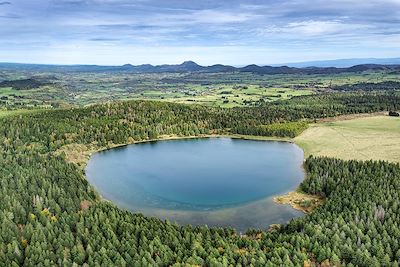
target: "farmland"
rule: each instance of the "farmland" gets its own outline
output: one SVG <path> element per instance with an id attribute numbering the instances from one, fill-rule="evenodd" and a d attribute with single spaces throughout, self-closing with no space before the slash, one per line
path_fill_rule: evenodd
<path id="1" fill-rule="evenodd" d="M 378 83 L 388 81 L 397 81 L 398 74 L 386 71 L 376 71 L 352 73 L 308 75 L 292 74 L 264 75 L 249 73 L 139 73 L 113 72 L 43 72 L 31 70 L 0 70 L 0 82 L 5 82 L 6 87 L 0 87 L 0 107 L 10 109 L 25 107 L 47 108 L 56 107 L 81 106 L 120 100 L 151 100 L 224 107 L 249 107 L 302 95 L 316 94 L 330 91 L 337 86 L 350 85 L 362 83 Z M 24 89 L 11 87 L 7 81 L 18 81 L 24 79 L 34 82 L 39 81 L 42 85 L 37 87 Z"/>

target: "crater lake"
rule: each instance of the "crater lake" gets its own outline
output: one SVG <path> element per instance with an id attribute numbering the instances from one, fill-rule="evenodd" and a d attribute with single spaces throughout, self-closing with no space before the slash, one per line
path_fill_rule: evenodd
<path id="1" fill-rule="evenodd" d="M 180 224 L 184 224 L 232 227 L 240 231 L 244 231 L 249 228 L 267 229 L 270 224 L 285 223 L 294 217 L 303 216 L 302 212 L 295 210 L 291 206 L 274 203 L 273 197 L 296 189 L 304 177 L 303 165 L 303 152 L 297 145 L 287 142 L 246 140 L 217 137 L 213 138 L 185 139 L 140 143 L 107 150 L 96 153 L 90 158 L 86 168 L 86 175 L 89 181 L 104 198 L 113 202 L 118 206 L 135 212 Z"/>

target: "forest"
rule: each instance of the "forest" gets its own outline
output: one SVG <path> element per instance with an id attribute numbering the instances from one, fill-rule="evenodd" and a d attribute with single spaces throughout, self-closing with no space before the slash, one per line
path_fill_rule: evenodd
<path id="1" fill-rule="evenodd" d="M 349 84 L 338 86 L 336 86 L 332 89 L 336 90 L 341 91 L 357 91 L 355 90 L 363 91 L 368 91 L 389 90 L 398 90 L 400 87 L 400 82 L 396 81 L 384 81 L 386 82 L 373 83 L 369 83 L 363 82 L 349 85 Z"/>
<path id="2" fill-rule="evenodd" d="M 128 101 L 94 105 L 83 108 L 59 109 L 0 117 L 0 211 L 0 266 L 235 266 L 398 266 L 400 262 L 400 202 L 398 189 L 400 185 L 400 165 L 381 161 L 343 161 L 338 159 L 309 157 L 304 164 L 308 176 L 299 187 L 304 192 L 327 197 L 327 202 L 309 215 L 295 219 L 286 225 L 269 229 L 250 229 L 245 233 L 238 233 L 234 229 L 185 226 L 124 211 L 101 199 L 87 181 L 81 167 L 67 162 L 64 155 L 56 152 L 67 144 L 92 145 L 100 149 L 116 144 L 124 144 L 142 140 L 155 139 L 163 135 L 193 136 L 214 133 L 218 134 L 235 133 L 257 135 L 294 136 L 303 130 L 307 123 L 317 119 L 345 114 L 365 113 L 400 109 L 400 95 L 383 92 L 379 93 L 341 93 L 295 97 L 291 100 L 280 101 L 254 108 L 236 108 L 230 109 L 147 101 Z"/>
<path id="3" fill-rule="evenodd" d="M 33 79 L 23 79 L 19 80 L 9 81 L 7 80 L 0 82 L 0 88 L 8 87 L 12 87 L 13 89 L 20 90 L 26 90 L 38 88 L 41 86 L 46 85 L 46 83 Z"/>

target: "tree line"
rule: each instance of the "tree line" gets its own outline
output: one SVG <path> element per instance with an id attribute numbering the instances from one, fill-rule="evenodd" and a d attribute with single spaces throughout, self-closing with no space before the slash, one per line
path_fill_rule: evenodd
<path id="1" fill-rule="evenodd" d="M 341 91 L 391 91 L 400 90 L 400 82 L 396 81 L 385 81 L 383 82 L 374 83 L 368 82 L 363 82 L 352 84 L 347 84 L 335 86 L 331 89 Z"/>
<path id="2" fill-rule="evenodd" d="M 400 258 L 400 204 L 398 190 L 400 186 L 400 165 L 380 161 L 370 161 L 362 162 L 310 157 L 304 164 L 308 176 L 301 185 L 302 191 L 327 197 L 326 203 L 310 215 L 295 219 L 279 228 L 269 231 L 265 229 L 250 229 L 244 236 L 230 228 L 211 228 L 204 226 L 182 226 L 122 210 L 107 202 L 103 202 L 87 181 L 81 169 L 55 152 L 66 144 L 89 144 L 99 147 L 139 140 L 152 139 L 164 134 L 189 135 L 229 132 L 243 125 L 263 127 L 272 131 L 304 125 L 302 121 L 328 116 L 351 113 L 398 109 L 400 101 L 392 95 L 380 94 L 333 94 L 297 98 L 256 108 L 223 109 L 156 102 L 138 101 L 120 102 L 66 110 L 45 111 L 38 113 L 0 118 L 0 262 L 0 266 L 186 266 L 194 265 L 207 266 L 288 266 L 311 265 L 384 266 L 398 266 Z"/>

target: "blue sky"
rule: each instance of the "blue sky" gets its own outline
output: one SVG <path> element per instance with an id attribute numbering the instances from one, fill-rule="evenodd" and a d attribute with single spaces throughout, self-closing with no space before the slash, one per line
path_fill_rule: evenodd
<path id="1" fill-rule="evenodd" d="M 204 65 L 219 63 L 235 65 L 264 64 L 345 58 L 382 57 L 400 57 L 400 0 L 285 0 L 279 1 L 261 0 L 130 0 L 0 0 L 0 62 L 52 63 L 59 64 L 97 64 L 110 65 L 152 63 L 150 64 L 179 63 L 185 60 L 193 60 Z"/>

